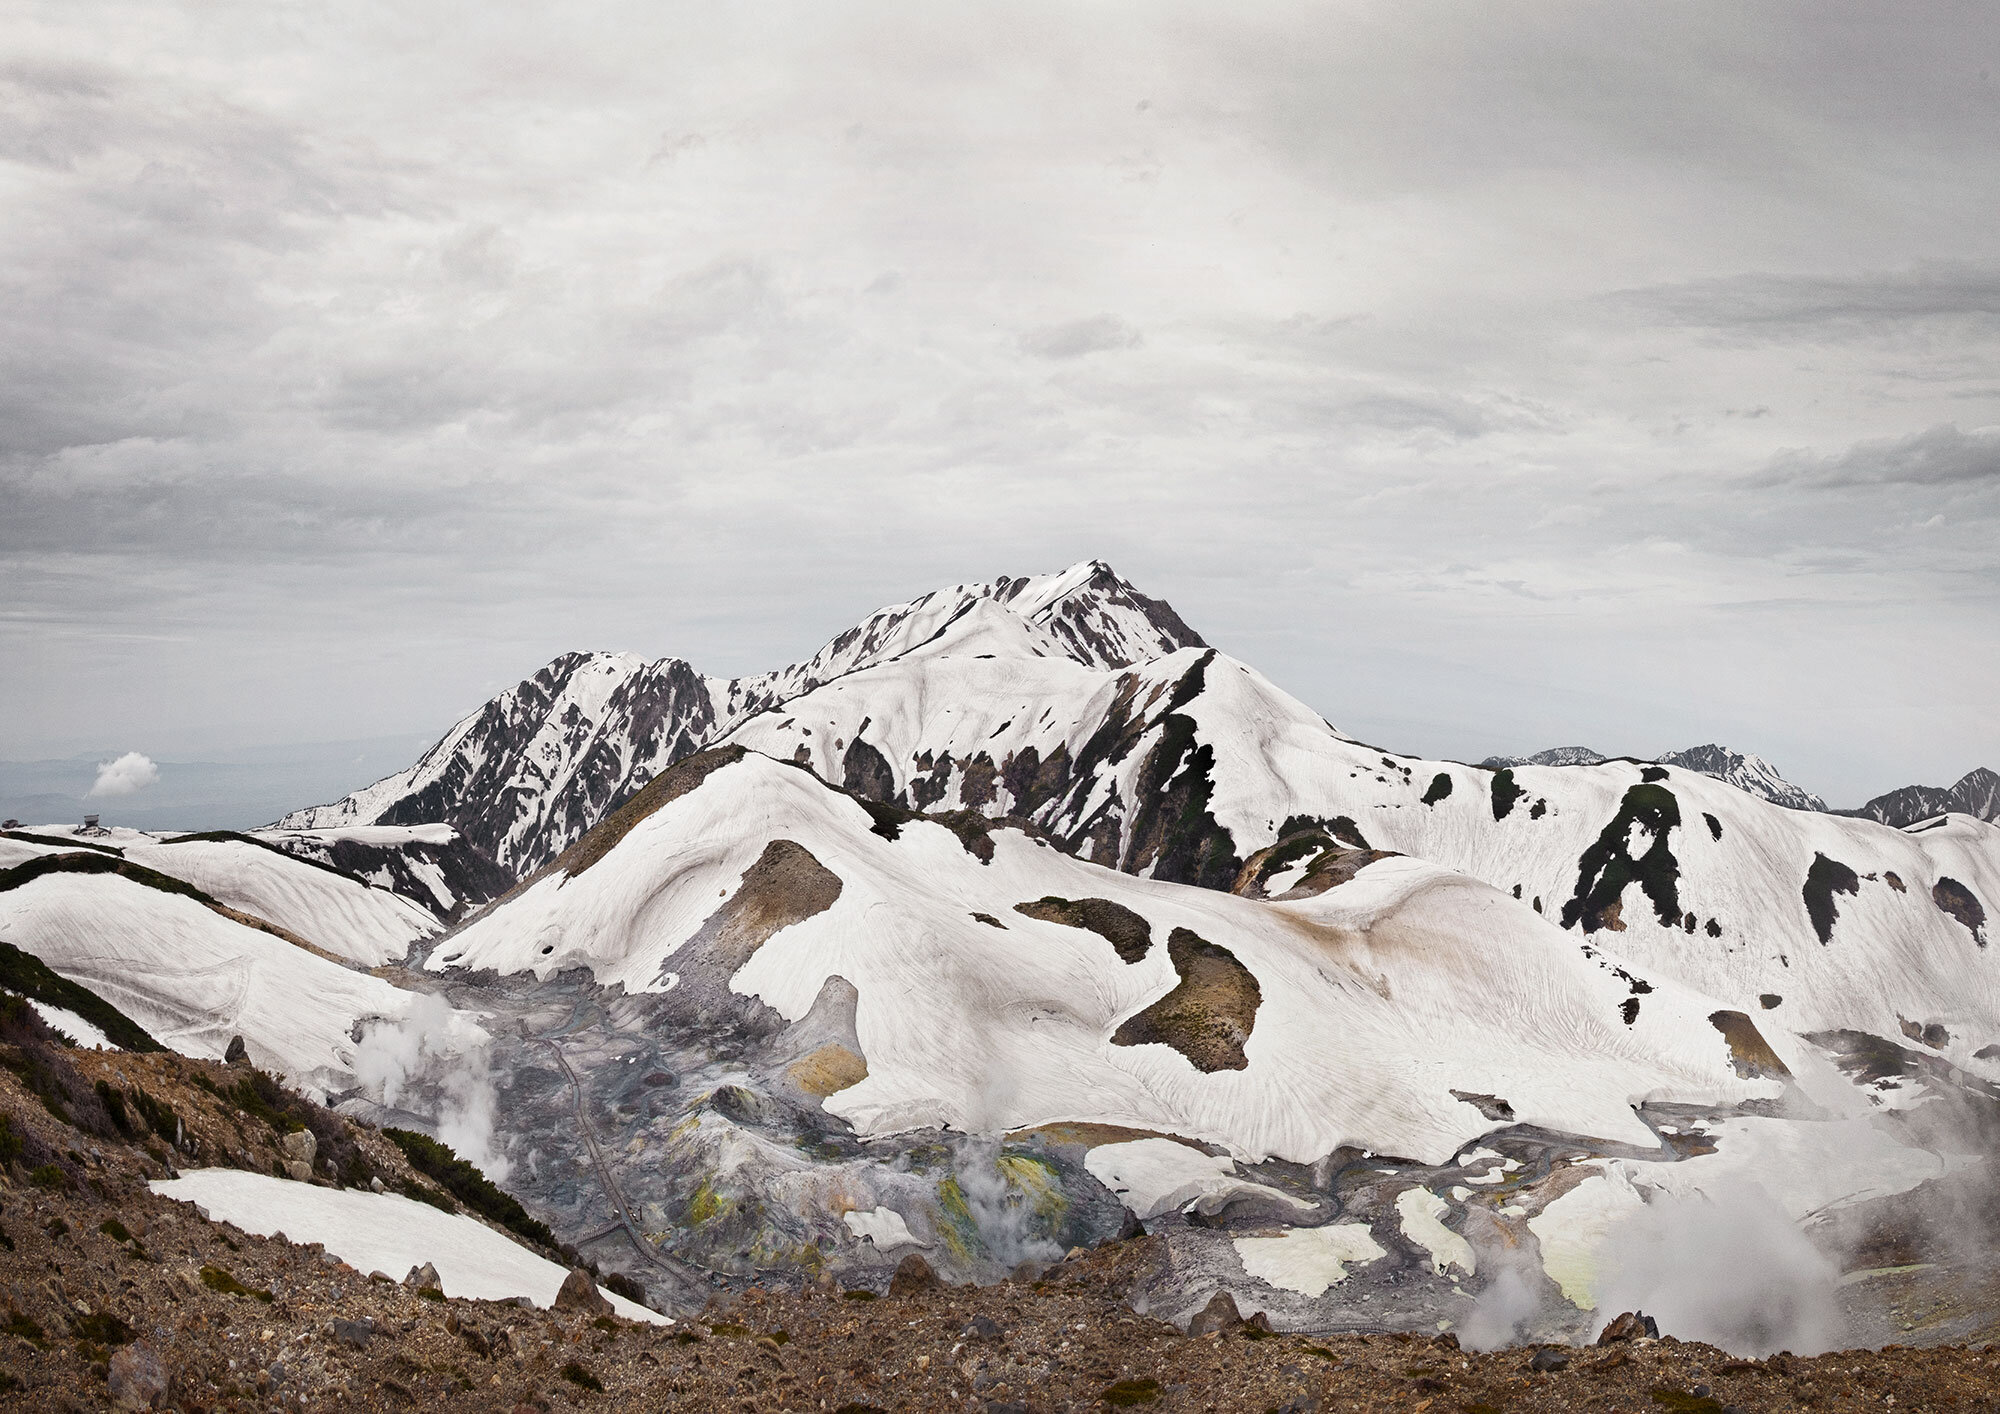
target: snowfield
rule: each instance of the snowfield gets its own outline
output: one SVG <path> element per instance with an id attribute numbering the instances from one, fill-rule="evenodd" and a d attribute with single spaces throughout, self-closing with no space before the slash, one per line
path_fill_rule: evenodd
<path id="1" fill-rule="evenodd" d="M 352 1086 L 356 1044 L 348 1034 L 356 1022 L 369 1018 L 400 1019 L 410 1012 L 414 996 L 382 980 L 326 959 L 264 931 L 238 923 L 183 895 L 168 893 L 119 876 L 53 873 L 0 894 L 0 937 L 38 958 L 56 972 L 93 990 L 170 1048 L 199 1058 L 221 1059 L 233 1035 L 243 1035 L 252 1061 L 318 1093 Z M 470 1020 L 454 1012 L 449 1024 L 459 1044 L 469 1048 L 484 1036 Z"/>
<path id="2" fill-rule="evenodd" d="M 414 940 L 433 936 L 442 929 L 431 915 L 396 895 L 264 847 L 234 840 L 194 841 L 128 845 L 124 851 L 125 858 L 192 884 L 227 906 L 272 922 L 339 956 L 371 967 L 403 958 Z"/>
<path id="3" fill-rule="evenodd" d="M 1739 1078 L 1710 1015 L 1717 1001 L 1658 977 L 1633 1023 L 1623 1019 L 1630 986 L 1550 923 L 1479 881 L 1410 858 L 1381 861 L 1349 883 L 1313 898 L 1272 903 L 1133 877 L 1080 862 L 1011 829 L 992 832 L 993 860 L 983 864 L 944 825 L 918 820 L 885 839 L 859 804 L 798 769 L 750 753 L 643 820 L 582 874 L 551 873 L 464 928 L 427 965 L 548 975 L 580 965 L 630 992 L 666 990 L 682 949 L 733 896 L 774 839 L 799 845 L 841 885 L 832 905 L 774 933 L 733 973 L 732 990 L 757 997 L 789 1021 L 803 1017 L 835 976 L 859 989 L 856 1030 L 869 1075 L 824 1103 L 866 1134 L 935 1125 L 988 1133 L 1065 1121 L 1092 1121 L 1210 1141 L 1241 1157 L 1313 1160 L 1344 1144 L 1439 1161 L 1498 1124 L 1451 1092 L 1505 1096 L 1520 1122 L 1651 1146 L 1654 1139 L 1630 1108 L 1642 1099 L 1733 1100 L 1777 1094 L 1774 1082 Z M 1229 951 L 1254 978 L 1261 995 L 1239 1069 L 1201 1070 L 1170 1044 L 1114 1044 L 1120 1024 L 1172 992 L 1179 980 L 1167 943 L 1178 928 Z M 1128 964 L 1096 932 L 1020 915 L 1013 906 L 1051 896 L 1113 900 L 1148 922 L 1153 941 L 1145 957 Z"/>
<path id="4" fill-rule="evenodd" d="M 546 1310 L 569 1272 L 468 1216 L 446 1213 L 398 1195 L 331 1189 L 233 1169 L 190 1170 L 177 1179 L 151 1181 L 153 1192 L 196 1206 L 207 1220 L 231 1223 L 246 1232 L 265 1237 L 281 1232 L 294 1244 L 318 1243 L 360 1273 L 383 1272 L 397 1279 L 426 1262 L 436 1267 L 445 1296 L 494 1301 L 523 1297 Z M 610 1291 L 601 1291 L 622 1318 L 667 1326 L 670 1319 Z"/>

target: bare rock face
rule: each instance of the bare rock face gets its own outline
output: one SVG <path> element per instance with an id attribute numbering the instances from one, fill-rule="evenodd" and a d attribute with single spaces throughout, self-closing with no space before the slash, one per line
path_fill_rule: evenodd
<path id="1" fill-rule="evenodd" d="M 128 1345 L 116 1351 L 109 1359 L 108 1383 L 114 1406 L 120 1409 L 147 1409 L 156 1407 L 168 1388 L 168 1377 L 163 1364 L 148 1346 L 142 1342 Z"/>
<path id="2" fill-rule="evenodd" d="M 1233 1330 L 1243 1325 L 1243 1320 L 1231 1294 L 1227 1290 L 1216 1292 L 1205 1307 L 1191 1319 L 1187 1334 L 1192 1337 Z"/>
<path id="3" fill-rule="evenodd" d="M 891 1279 L 889 1294 L 893 1297 L 903 1297 L 938 1289 L 943 1285 L 934 1270 L 920 1254 L 912 1253 L 903 1258 Z"/>
<path id="4" fill-rule="evenodd" d="M 574 1268 L 564 1280 L 553 1303 L 553 1309 L 580 1311 L 595 1315 L 608 1314 L 612 1311 L 611 1303 L 602 1294 L 588 1272 L 581 1268 Z"/>

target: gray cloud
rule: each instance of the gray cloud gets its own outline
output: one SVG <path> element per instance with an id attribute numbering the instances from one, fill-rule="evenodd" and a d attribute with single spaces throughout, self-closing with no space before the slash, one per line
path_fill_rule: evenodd
<path id="1" fill-rule="evenodd" d="M 1031 355 L 1049 359 L 1072 359 L 1088 354 L 1137 347 L 1141 341 L 1140 332 L 1114 315 L 1102 314 L 1092 317 L 1043 327 L 1025 332 L 1020 339 L 1022 349 Z"/>
<path id="2" fill-rule="evenodd" d="M 1399 747 L 1477 757 L 1569 737 L 1662 748 L 1722 735 L 1838 797 L 2000 758 L 1983 704 L 2000 684 L 1962 645 L 1999 632 L 1989 430 L 2000 418 L 2000 240 L 1984 204 L 2000 177 L 1991 88 L 1974 61 L 2000 34 L 1986 8 L 1889 19 L 1865 4 L 1703 5 L 1619 16 L 1565 3 L 1425 4 L 1382 15 L 1319 5 L 1033 5 L 993 16 L 872 3 L 765 15 L 617 2 L 550 27 L 502 8 L 293 11 L 171 3 L 140 11 L 50 0 L 27 5 L 0 73 L 0 504 L 0 710 L 11 754 L 174 749 L 162 737 L 284 741 L 430 729 L 565 648 L 678 652 L 719 673 L 793 659 L 876 605 L 945 583 L 1104 556 L 1338 722 Z M 1930 692 L 1920 706 L 1857 690 L 1854 663 L 1911 654 Z"/>
<path id="3" fill-rule="evenodd" d="M 1794 450 L 1779 455 L 1762 479 L 1767 483 L 1840 488 L 1883 486 L 1966 487 L 1977 490 L 2000 491 L 2000 427 L 1978 428 L 1969 433 L 1944 423 L 1906 437 L 1865 442 L 1829 456 Z"/>
<path id="4" fill-rule="evenodd" d="M 1759 337 L 1856 337 L 1900 331 L 1925 322 L 1966 322 L 1988 327 L 2000 320 L 2000 266 L 1928 261 L 1905 269 L 1840 276 L 1788 276 L 1757 273 L 1623 292 L 1613 297 L 1645 318 Z"/>

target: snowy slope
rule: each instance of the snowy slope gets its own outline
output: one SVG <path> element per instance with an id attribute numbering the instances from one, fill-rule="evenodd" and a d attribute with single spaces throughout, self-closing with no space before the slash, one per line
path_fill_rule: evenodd
<path id="1" fill-rule="evenodd" d="M 866 667 L 918 649 L 976 606 L 1001 604 L 1040 631 L 1054 650 L 1090 667 L 1118 667 L 1202 642 L 1169 607 L 1140 593 L 1100 562 L 1090 561 L 1053 575 L 956 586 L 884 608 L 835 638 L 802 664 L 735 681 L 704 677 L 682 659 L 643 660 L 631 654 L 566 654 L 462 720 L 413 766 L 338 801 L 294 812 L 277 823 L 288 831 L 446 822 L 517 878 L 548 861 L 661 770 L 758 712 Z"/>
<path id="2" fill-rule="evenodd" d="M 440 924 L 426 911 L 386 890 L 370 887 L 329 869 L 298 860 L 276 850 L 238 840 L 189 840 L 125 846 L 124 858 L 192 884 L 226 906 L 272 922 L 341 957 L 372 967 L 405 956 L 411 942 L 441 932 Z"/>
<path id="3" fill-rule="evenodd" d="M 362 1273 L 379 1271 L 396 1278 L 426 1262 L 436 1267 L 445 1296 L 498 1301 L 524 1297 L 546 1310 L 569 1272 L 468 1216 L 447 1213 L 398 1195 L 319 1187 L 234 1169 L 191 1170 L 178 1179 L 152 1181 L 153 1192 L 195 1205 L 210 1221 L 228 1222 L 249 1233 L 267 1237 L 281 1231 L 295 1244 L 317 1243 Z M 624 1318 L 670 1325 L 666 1317 L 610 1292 L 601 1292 Z"/>
<path id="4" fill-rule="evenodd" d="M 631 993 L 694 985 L 725 913 L 781 908 L 784 891 L 746 879 L 780 840 L 839 881 L 831 903 L 761 941 L 733 970 L 728 986 L 797 1021 L 837 976 L 859 992 L 854 1025 L 868 1074 L 824 1103 L 864 1133 L 937 1125 L 981 1133 L 1063 1121 L 1094 1121 L 1212 1141 L 1241 1156 L 1312 1160 L 1344 1144 L 1437 1159 L 1496 1124 L 1451 1091 L 1505 1096 L 1522 1123 L 1651 1144 L 1629 1107 L 1642 1098 L 1737 1099 L 1776 1092 L 1769 1081 L 1740 1079 L 1709 1016 L 1717 1002 L 1659 977 L 1632 1023 L 1623 1019 L 1631 985 L 1553 925 L 1484 884 L 1413 859 L 1386 859 L 1320 896 L 1268 902 L 1120 874 L 1075 860 L 1014 830 L 993 830 L 986 862 L 942 824 L 911 819 L 890 840 L 857 801 L 784 764 L 747 753 L 642 820 L 579 873 L 554 869 L 464 928 L 433 956 L 428 966 L 551 975 L 580 965 Z M 1238 1068 L 1201 1069 L 1174 1044 L 1114 1042 L 1122 1025 L 1175 991 L 1180 979 L 1170 942 L 1180 928 L 1230 953 L 1254 978 L 1260 996 Z M 1112 900 L 1151 925 L 1150 950 L 1129 963 L 1097 932 L 1022 915 L 1014 906 L 1050 896 Z"/>
<path id="5" fill-rule="evenodd" d="M 826 780 L 912 808 L 1027 817 L 1081 857 L 1133 872 L 1227 889 L 1249 856 L 1314 822 L 1376 848 L 1416 856 L 1489 882 L 1612 953 L 1754 1012 L 1773 995 L 1785 1024 L 1802 1030 L 1847 1024 L 1894 1036 L 1900 1019 L 1940 1021 L 1953 1031 L 1954 1061 L 1995 1040 L 1993 931 L 2000 900 L 2000 829 L 1956 816 L 1952 826 L 1904 833 L 1859 820 L 1784 809 L 1701 772 L 1620 760 L 1591 766 L 1490 769 L 1385 754 L 1350 740 L 1243 663 L 1192 648 L 1122 671 L 1014 652 L 997 608 L 914 653 L 859 671 L 742 724 L 728 739 L 769 755 L 802 762 Z M 1667 840 L 1648 883 L 1637 866 L 1653 846 L 1655 824 Z"/>
<path id="6" fill-rule="evenodd" d="M 256 832 L 254 837 L 296 857 L 331 867 L 409 900 L 444 922 L 453 922 L 505 892 L 514 880 L 474 848 L 455 830 L 444 823 L 404 826 L 374 825 L 312 830 L 269 829 Z"/>
<path id="7" fill-rule="evenodd" d="M 119 876 L 54 873 L 0 893 L 0 938 L 32 954 L 59 974 L 90 988 L 174 1050 L 198 1057 L 220 1059 L 233 1035 L 243 1035 L 252 1061 L 322 1091 L 351 1086 L 356 1046 L 348 1034 L 356 1021 L 370 1017 L 401 1018 L 411 1009 L 412 997 L 387 982 L 326 959 L 264 931 L 233 921 L 185 895 L 170 893 Z M 468 1046 L 479 1038 L 469 1022 L 454 1015 L 452 1023 Z"/>

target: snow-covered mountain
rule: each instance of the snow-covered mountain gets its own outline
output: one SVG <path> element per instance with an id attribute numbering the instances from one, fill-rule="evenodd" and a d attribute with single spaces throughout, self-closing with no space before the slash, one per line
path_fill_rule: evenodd
<path id="1" fill-rule="evenodd" d="M 1713 743 L 1667 753 L 1656 758 L 1659 763 L 1701 772 L 1727 782 L 1746 792 L 1778 805 L 1795 810 L 1825 811 L 1828 807 L 1822 798 L 1786 781 L 1769 761 L 1757 755 L 1739 752 Z"/>
<path id="2" fill-rule="evenodd" d="M 1494 770 L 1527 765 L 1550 766 L 1589 765 L 1601 764 L 1610 758 L 1590 747 L 1577 746 L 1547 748 L 1528 757 L 1511 757 L 1501 756 L 1489 757 L 1479 764 Z"/>
<path id="3" fill-rule="evenodd" d="M 1969 772 L 1951 787 L 1908 786 L 1872 799 L 1858 810 L 1850 813 L 1902 828 L 1951 812 L 1963 813 L 1979 820 L 2000 821 L 2000 773 L 1981 767 Z"/>
<path id="4" fill-rule="evenodd" d="M 274 827 L 289 831 L 341 829 L 361 825 L 448 824 L 516 877 L 542 866 L 672 762 L 713 741 L 747 718 L 874 664 L 917 651 L 979 606 L 1001 606 L 1040 635 L 1040 650 L 1093 669 L 1116 668 L 1203 643 L 1170 607 L 1137 591 L 1100 561 L 1089 561 L 1057 574 L 951 587 L 881 609 L 801 663 L 758 676 L 726 680 L 706 677 L 678 657 L 647 661 L 630 654 L 567 653 L 458 723 L 413 766 L 337 801 L 292 812 Z"/>
<path id="5" fill-rule="evenodd" d="M 1337 1213 L 1359 1261 L 1415 1247 L 1429 1262 L 1304 1304 L 1257 1279 L 1256 1302 L 1291 1301 L 1296 1320 L 1380 1322 L 1388 1310 L 1454 1315 L 1457 1279 L 1536 1252 L 1550 1280 L 1588 1306 L 1587 1256 L 1608 1212 L 1644 1205 L 1634 1184 L 1689 1192 L 1755 1162 L 1812 1169 L 1801 1212 L 1859 1188 L 1893 1194 L 1939 1171 L 1935 1154 L 1909 1150 L 1866 1117 L 1901 1094 L 1902 1072 L 1844 1079 L 1824 1040 L 1948 1014 L 1932 1041 L 1939 1073 L 2000 1074 L 1979 1052 L 2000 1037 L 2000 990 L 1990 956 L 1968 937 L 1877 926 L 1875 889 L 1851 905 L 1869 921 L 1788 964 L 1734 933 L 1602 929 L 1588 938 L 1466 873 L 1355 843 L 1350 824 L 1299 826 L 1246 861 L 1227 891 L 1141 877 L 1076 859 L 1033 828 L 966 811 L 925 815 L 859 797 L 804 768 L 730 744 L 677 763 L 545 870 L 439 944 L 425 965 L 467 1008 L 490 1012 L 509 1089 L 499 1109 L 504 1137 L 541 1158 L 523 1194 L 599 1249 L 749 1275 L 790 1260 L 879 1275 L 913 1249 L 956 1277 L 995 1277 L 1021 1258 L 1105 1234 L 1104 1189 L 1138 1217 L 1169 1222 L 1185 1207 L 1208 1223 L 1183 1237 L 1188 1273 L 1248 1271 L 1256 1244 L 1289 1224 L 1317 1232 Z M 1701 775 L 1639 783 L 1641 807 L 1688 788 L 1744 797 Z M 1801 1118 L 1727 1119 L 1712 1142 L 1690 1114 L 1766 1114 L 1810 1096 Z M 1481 1145 L 1558 1134 L 1556 1164 Z M 1662 1157 L 1602 1175 L 1576 1161 L 1604 1151 Z M 1876 829 L 1917 879 L 1927 842 Z M 1207 1298 L 1192 1274 L 1172 1294 L 1182 1309 Z M 1638 816 L 1610 833 L 1623 845 L 1648 835 Z M 995 647 L 994 625 L 944 646 Z M 576 1181 L 586 1150 L 599 1187 Z"/>
<path id="6" fill-rule="evenodd" d="M 1791 809 L 1823 811 L 1828 809 L 1823 799 L 1786 781 L 1769 761 L 1761 757 L 1713 744 L 1691 747 L 1652 758 L 1658 764 L 1676 766 L 1716 777 L 1757 797 Z M 1529 765 L 1550 766 L 1600 765 L 1611 759 L 1589 747 L 1554 747 L 1527 757 L 1489 757 L 1480 764 L 1489 770 Z"/>

